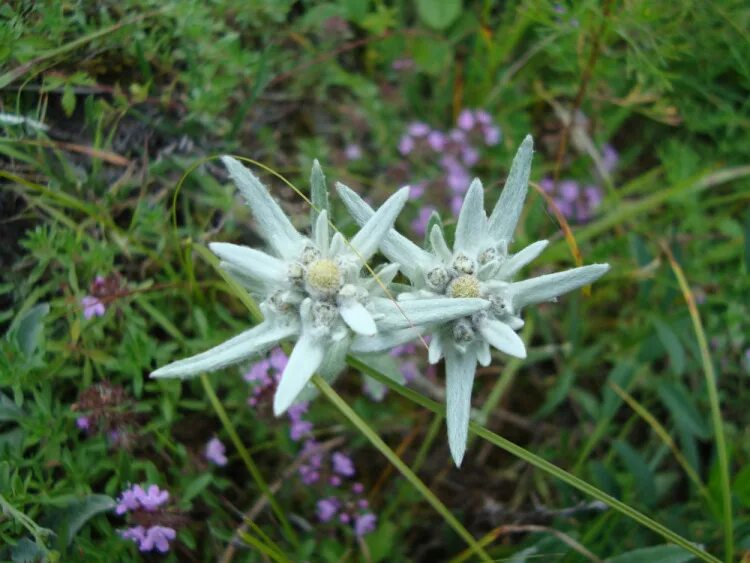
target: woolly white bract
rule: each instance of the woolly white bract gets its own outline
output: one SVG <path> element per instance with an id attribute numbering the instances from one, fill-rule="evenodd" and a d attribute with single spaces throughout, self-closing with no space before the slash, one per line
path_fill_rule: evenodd
<path id="1" fill-rule="evenodd" d="M 222 260 L 221 265 L 260 300 L 264 322 L 201 354 L 169 364 L 153 372 L 150 377 L 160 378 L 173 377 L 183 378 L 226 367 L 263 352 L 282 341 L 292 339 L 296 341 L 274 397 L 274 413 L 279 416 L 296 400 L 316 371 L 327 377 L 332 377 L 341 371 L 353 337 L 375 338 L 380 330 L 396 331 L 419 323 L 421 318 L 442 322 L 472 314 L 489 306 L 489 302 L 477 298 L 453 300 L 450 307 L 441 307 L 439 315 L 423 313 L 423 304 L 398 306 L 384 296 L 385 289 L 398 271 L 398 264 L 387 264 L 380 269 L 376 278 L 360 276 L 362 268 L 377 250 L 407 199 L 407 188 L 399 190 L 363 223 L 359 232 L 348 243 L 340 233 L 330 234 L 327 207 L 327 192 L 322 171 L 316 160 L 312 170 L 313 230 L 311 237 L 305 237 L 298 232 L 262 183 L 237 160 L 225 155 L 222 160 L 255 216 L 259 233 L 269 245 L 270 253 L 228 243 L 212 243 L 209 248 Z M 435 296 L 428 304 L 445 301 L 445 296 Z"/>
<path id="2" fill-rule="evenodd" d="M 412 290 L 398 295 L 400 305 L 416 309 L 419 302 L 448 306 L 455 300 L 482 298 L 491 302 L 489 307 L 451 321 L 421 319 L 418 325 L 430 325 L 427 331 L 432 334 L 428 355 L 430 363 L 437 363 L 444 355 L 446 363 L 446 393 L 449 446 L 455 463 L 460 466 L 465 452 L 471 405 L 471 392 L 477 362 L 485 367 L 491 363 L 490 346 L 512 356 L 526 358 L 525 344 L 516 333 L 524 324 L 519 315 L 524 306 L 554 299 L 558 296 L 595 281 L 609 269 L 608 264 L 596 264 L 520 281 L 513 281 L 514 276 L 546 248 L 547 240 L 536 242 L 512 255 L 507 250 L 522 210 L 527 191 L 533 148 L 532 138 L 527 135 L 515 156 L 506 185 L 489 218 L 485 215 L 482 183 L 476 178 L 467 192 L 457 222 L 453 250 L 446 244 L 441 227 L 436 224 L 429 233 L 432 251 L 424 250 L 392 230 L 382 239 L 381 250 L 391 260 L 400 264 L 403 272 L 411 280 Z M 386 349 L 415 338 L 414 329 L 398 329 L 389 327 L 375 338 L 354 338 L 353 350 L 373 352 Z M 344 185 L 338 183 L 337 188 L 348 209 L 361 225 L 371 221 L 374 213 L 367 203 Z M 437 318 L 440 312 L 432 310 Z"/>

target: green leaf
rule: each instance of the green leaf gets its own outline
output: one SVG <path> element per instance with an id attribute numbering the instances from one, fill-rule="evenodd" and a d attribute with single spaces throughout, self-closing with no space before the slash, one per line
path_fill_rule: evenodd
<path id="1" fill-rule="evenodd" d="M 15 332 L 16 341 L 20 347 L 22 352 L 27 358 L 31 358 L 38 345 L 39 336 L 43 327 L 43 318 L 49 313 L 49 304 L 43 303 L 35 306 L 25 313 L 18 323 Z"/>
<path id="2" fill-rule="evenodd" d="M 652 562 L 665 563 L 684 563 L 696 559 L 692 554 L 688 553 L 681 547 L 674 545 L 661 545 L 651 547 L 641 548 L 626 552 L 611 558 L 607 559 L 607 563 L 648 563 Z"/>
<path id="3" fill-rule="evenodd" d="M 314 225 L 320 212 L 324 210 L 329 211 L 329 206 L 328 191 L 324 174 L 320 165 L 316 158 L 313 163 L 310 180 L 311 190 L 312 212 L 311 210 L 312 224 Z"/>
<path id="4" fill-rule="evenodd" d="M 415 37 L 412 43 L 412 56 L 417 67 L 421 71 L 431 75 L 437 76 L 443 73 L 449 66 L 451 62 L 453 53 L 450 46 L 446 42 L 424 37 Z"/>
<path id="5" fill-rule="evenodd" d="M 204 473 L 189 483 L 184 489 L 181 495 L 181 502 L 186 504 L 201 493 L 210 483 L 214 476 L 210 473 Z"/>
<path id="6" fill-rule="evenodd" d="M 71 117 L 75 110 L 76 104 L 76 96 L 73 87 L 69 82 L 64 87 L 62 99 L 62 106 L 65 113 L 67 117 Z"/>
<path id="7" fill-rule="evenodd" d="M 670 360 L 670 364 L 676 375 L 683 375 L 686 365 L 685 352 L 676 334 L 668 324 L 655 317 L 652 321 L 656 330 L 659 339 L 666 350 Z"/>
<path id="8" fill-rule="evenodd" d="M 682 384 L 665 381 L 660 381 L 657 385 L 657 392 L 662 402 L 670 412 L 674 419 L 676 424 L 697 437 L 704 440 L 709 438 L 711 432 L 706 421 L 701 415 L 695 405 L 693 397 Z"/>
<path id="9" fill-rule="evenodd" d="M 11 555 L 11 560 L 15 563 L 38 563 L 36 562 L 46 561 L 47 551 L 28 538 L 23 538 L 12 548 Z"/>
<path id="10" fill-rule="evenodd" d="M 639 497 L 646 505 L 652 506 L 656 499 L 656 491 L 654 475 L 642 455 L 626 442 L 618 439 L 613 442 L 613 446 L 626 468 L 633 476 L 636 490 Z"/>
<path id="11" fill-rule="evenodd" d="M 462 9 L 462 4 L 461 0 L 417 0 L 417 11 L 420 19 L 427 25 L 437 30 L 443 30 L 450 26 L 460 14 Z"/>
<path id="12" fill-rule="evenodd" d="M 93 494 L 76 501 L 57 511 L 45 520 L 52 529 L 57 533 L 63 546 L 69 546 L 75 536 L 86 523 L 89 520 L 98 514 L 112 509 L 116 504 L 115 500 L 108 496 L 97 494 Z"/>
<path id="13" fill-rule="evenodd" d="M 13 421 L 17 420 L 22 417 L 24 413 L 22 409 L 16 405 L 14 401 L 6 395 L 0 392 L 0 422 Z"/>

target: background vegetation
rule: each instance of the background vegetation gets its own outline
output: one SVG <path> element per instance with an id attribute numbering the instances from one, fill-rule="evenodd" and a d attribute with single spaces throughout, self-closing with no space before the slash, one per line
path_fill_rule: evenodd
<path id="1" fill-rule="evenodd" d="M 12 1 L 0 7 L 1 198 L 0 204 L 0 483 L 0 560 L 139 560 L 138 547 L 116 533 L 128 523 L 111 509 L 129 484 L 155 484 L 170 492 L 169 519 L 178 534 L 168 554 L 142 557 L 175 561 L 433 561 L 476 557 L 440 515 L 323 396 L 307 412 L 317 440 L 352 457 L 378 527 L 359 537 L 347 525 L 319 522 L 318 503 L 331 491 L 304 483 L 296 473 L 306 454 L 290 436 L 288 419 L 273 419 L 267 401 L 249 407 L 250 386 L 236 368 L 184 383 L 146 379 L 153 368 L 217 343 L 250 325 L 248 310 L 199 249 L 212 240 L 255 243 L 252 220 L 214 156 L 229 152 L 261 161 L 307 191 L 311 159 L 319 158 L 330 182 L 341 180 L 377 202 L 403 184 L 430 181 L 399 219 L 400 230 L 416 235 L 422 210 L 435 207 L 450 217 L 450 195 L 438 153 L 398 150 L 411 122 L 420 121 L 441 132 L 454 128 L 462 109 L 485 109 L 503 132 L 498 143 L 484 146 L 469 173 L 482 177 L 493 201 L 520 140 L 529 132 L 537 139 L 531 191 L 515 247 L 546 237 L 554 243 L 536 264 L 536 273 L 583 263 L 609 262 L 614 268 L 590 290 L 526 312 L 529 360 L 518 364 L 501 355 L 479 375 L 474 392 L 477 421 L 630 505 L 720 558 L 750 554 L 749 277 L 750 8 L 743 0 L 701 1 L 604 0 L 579 2 L 439 0 L 395 1 L 126 0 L 119 2 Z M 450 461 L 439 417 L 392 392 L 377 401 L 380 386 L 363 395 L 361 376 L 352 368 L 335 387 L 358 414 L 394 449 L 496 560 L 688 561 L 693 556 L 641 525 L 489 443 L 474 440 L 460 471 Z M 562 212 L 542 196 L 560 199 L 563 184 L 598 188 L 603 201 L 586 218 Z M 411 388 L 440 401 L 443 374 L 430 374 L 418 349 L 390 365 L 414 367 Z M 274 193 L 305 229 L 306 204 L 277 178 L 264 174 Z M 226 443 L 227 466 L 212 465 L 203 452 L 213 436 Z M 276 511 L 269 508 L 247 461 L 272 488 Z M 729 492 L 722 484 L 722 453 L 727 456 L 732 520 L 723 507 Z M 346 234 L 355 228 L 337 201 L 336 222 Z M 104 305 L 103 315 L 86 313 L 86 295 Z M 712 375 L 717 380 L 719 412 L 712 403 Z M 190 170 L 175 200 L 176 184 Z"/>

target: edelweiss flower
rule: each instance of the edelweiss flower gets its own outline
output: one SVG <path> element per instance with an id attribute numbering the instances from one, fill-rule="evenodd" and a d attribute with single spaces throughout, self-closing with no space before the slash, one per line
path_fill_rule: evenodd
<path id="1" fill-rule="evenodd" d="M 435 321 L 429 329 L 432 333 L 428 355 L 430 363 L 437 363 L 444 355 L 446 360 L 447 420 L 449 443 L 454 462 L 460 466 L 465 452 L 471 404 L 471 392 L 477 362 L 486 367 L 491 361 L 490 346 L 515 357 L 526 358 L 525 346 L 515 331 L 524 326 L 519 312 L 526 305 L 553 300 L 560 295 L 595 281 L 610 268 L 607 264 L 591 265 L 520 281 L 511 281 L 517 272 L 540 254 L 547 245 L 546 240 L 536 242 L 514 254 L 508 254 L 508 247 L 523 207 L 529 178 L 533 144 L 531 137 L 527 135 L 514 159 L 507 183 L 490 217 L 485 215 L 482 184 L 477 178 L 473 181 L 466 196 L 457 221 L 453 251 L 446 244 L 441 227 L 435 224 L 430 233 L 431 252 L 418 247 L 393 230 L 384 238 L 381 249 L 388 258 L 401 264 L 403 273 L 411 280 L 412 291 L 399 294 L 401 305 L 444 297 L 446 304 L 455 299 L 482 298 L 490 302 L 490 307 L 449 323 Z M 383 334 L 371 340 L 354 339 L 353 350 L 376 352 L 413 338 L 415 333 L 407 329 Z M 367 204 L 346 186 L 338 184 L 337 188 L 348 209 L 360 224 L 372 217 L 373 212 Z"/>
<path id="2" fill-rule="evenodd" d="M 150 377 L 185 377 L 223 368 L 265 351 L 284 340 L 296 338 L 296 343 L 281 377 L 274 399 L 274 413 L 279 416 L 295 401 L 316 371 L 331 378 L 341 371 L 354 334 L 371 338 L 379 332 L 376 321 L 385 321 L 384 329 L 397 330 L 410 326 L 413 318 L 420 318 L 419 312 L 396 305 L 391 300 L 380 297 L 398 271 L 398 264 L 388 264 L 381 268 L 375 278 L 360 277 L 360 271 L 390 229 L 408 197 L 408 188 L 402 189 L 388 199 L 348 243 L 339 232 L 330 237 L 325 180 L 316 160 L 311 177 L 314 205 L 312 238 L 305 237 L 296 230 L 262 183 L 236 159 L 226 156 L 222 160 L 255 215 L 259 232 L 271 248 L 274 256 L 248 247 L 225 243 L 211 243 L 210 249 L 222 259 L 221 266 L 261 299 L 260 307 L 265 319 L 261 324 L 201 354 L 172 363 L 153 372 Z M 490 305 L 481 299 L 465 299 L 437 319 L 445 321 L 478 311 Z M 399 318 L 394 318 L 394 310 L 400 313 Z"/>

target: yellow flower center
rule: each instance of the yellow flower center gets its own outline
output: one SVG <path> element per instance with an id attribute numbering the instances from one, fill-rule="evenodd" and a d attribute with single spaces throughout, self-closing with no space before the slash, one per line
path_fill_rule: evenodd
<path id="1" fill-rule="evenodd" d="M 448 287 L 448 295 L 457 298 L 477 298 L 481 296 L 480 284 L 477 278 L 471 275 L 462 275 L 452 280 Z"/>
<path id="2" fill-rule="evenodd" d="M 339 269 L 335 262 L 329 259 L 321 259 L 311 263 L 307 269 L 306 280 L 311 287 L 323 293 L 329 293 L 337 291 L 341 284 L 341 274 Z"/>

